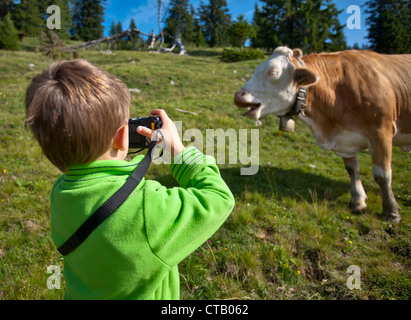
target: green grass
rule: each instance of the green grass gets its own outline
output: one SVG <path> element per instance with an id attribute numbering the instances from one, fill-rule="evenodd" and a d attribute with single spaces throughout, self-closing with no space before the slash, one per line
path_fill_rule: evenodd
<path id="1" fill-rule="evenodd" d="M 278 119 L 270 115 L 260 128 L 260 170 L 255 176 L 240 176 L 240 165 L 220 165 L 221 173 L 235 196 L 236 204 L 231 215 L 218 232 L 180 264 L 181 299 L 410 299 L 411 287 L 411 240 L 410 236 L 411 216 L 411 156 L 394 147 L 393 164 L 393 189 L 400 206 L 403 222 L 393 226 L 382 219 L 380 191 L 372 177 L 370 156 L 368 152 L 359 153 L 361 177 L 368 196 L 368 208 L 360 215 L 352 215 L 347 207 L 350 198 L 348 177 L 340 158 L 319 148 L 305 125 L 297 121 L 296 133 L 289 134 L 278 131 Z M 53 61 L 32 52 L 0 52 L 0 299 L 61 299 L 64 295 L 64 280 L 62 290 L 49 290 L 46 285 L 48 266 L 62 262 L 51 240 L 49 216 L 49 193 L 54 182 L 60 174 L 46 159 L 24 124 L 25 109 L 24 100 L 25 91 L 31 79 Z M 251 75 L 261 60 L 226 64 L 219 61 L 220 50 L 196 50 L 189 56 L 118 51 L 113 55 L 101 54 L 97 51 L 81 51 L 79 56 L 96 64 L 117 76 L 131 88 L 140 88 L 141 94 L 132 93 L 131 116 L 146 116 L 153 108 L 164 108 L 172 119 L 183 121 L 183 129 L 199 128 L 205 137 L 206 129 L 229 128 L 256 129 L 255 122 L 241 116 L 240 110 L 233 106 L 233 95 Z M 148 174 L 149 178 L 156 179 L 168 186 L 175 185 L 166 165 L 151 165 Z M 346 285 L 348 275 L 346 271 L 351 264 L 361 267 L 361 290 L 349 290 Z M 179 113 L 175 108 L 196 112 L 197 115 Z M 27 41 L 25 47 L 33 47 L 35 43 Z"/>

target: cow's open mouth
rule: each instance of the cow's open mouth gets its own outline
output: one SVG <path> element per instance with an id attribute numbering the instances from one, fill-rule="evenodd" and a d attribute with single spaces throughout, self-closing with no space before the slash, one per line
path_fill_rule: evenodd
<path id="1" fill-rule="evenodd" d="M 237 107 L 242 108 L 246 108 L 250 109 L 248 111 L 244 113 L 244 115 L 252 119 L 259 119 L 261 113 L 262 105 L 258 99 L 257 99 L 252 95 L 246 91 L 244 90 L 240 90 L 235 94 L 234 99 L 234 103 Z"/>
<path id="2" fill-rule="evenodd" d="M 258 119 L 260 114 L 260 111 L 262 106 L 259 102 L 259 104 L 254 104 L 249 106 L 250 109 L 246 112 L 243 114 L 246 116 L 253 119 Z"/>

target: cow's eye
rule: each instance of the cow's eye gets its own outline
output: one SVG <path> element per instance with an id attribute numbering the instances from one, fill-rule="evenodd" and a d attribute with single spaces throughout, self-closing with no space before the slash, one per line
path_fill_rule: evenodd
<path id="1" fill-rule="evenodd" d="M 274 69 L 269 71 L 268 70 L 267 76 L 269 77 L 278 78 L 279 74 L 279 71 Z"/>

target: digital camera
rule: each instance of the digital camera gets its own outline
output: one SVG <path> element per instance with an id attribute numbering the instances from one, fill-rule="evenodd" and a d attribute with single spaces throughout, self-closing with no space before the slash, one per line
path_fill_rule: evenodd
<path id="1" fill-rule="evenodd" d="M 129 148 L 148 148 L 151 141 L 151 139 L 140 134 L 136 130 L 138 126 L 143 126 L 148 128 L 152 130 L 160 129 L 162 125 L 161 118 L 157 117 L 147 117 L 145 118 L 133 118 L 129 119 Z"/>

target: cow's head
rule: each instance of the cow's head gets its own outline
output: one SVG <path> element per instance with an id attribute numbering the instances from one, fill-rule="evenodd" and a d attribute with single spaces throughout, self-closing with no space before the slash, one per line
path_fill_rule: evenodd
<path id="1" fill-rule="evenodd" d="M 250 118 L 258 120 L 271 112 L 280 117 L 287 114 L 293 106 L 300 86 L 309 86 L 313 85 L 318 81 L 318 77 L 314 73 L 299 65 L 298 61 L 302 56 L 302 52 L 298 49 L 292 50 L 286 47 L 277 47 L 269 59 L 258 66 L 255 71 L 251 79 L 235 94 L 234 101 L 235 105 L 241 108 L 249 108 L 245 115 Z"/>

